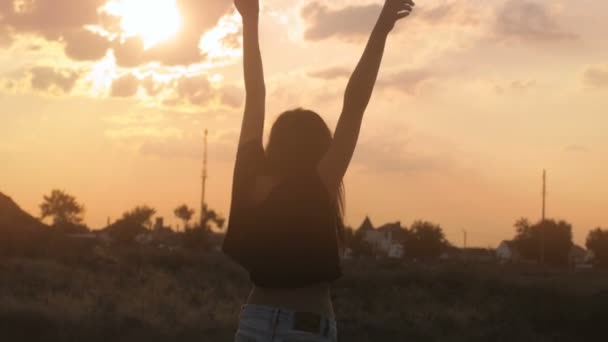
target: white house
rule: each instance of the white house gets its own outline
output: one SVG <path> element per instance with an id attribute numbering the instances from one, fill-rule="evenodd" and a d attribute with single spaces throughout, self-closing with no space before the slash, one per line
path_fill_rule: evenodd
<path id="1" fill-rule="evenodd" d="M 391 258 L 399 258 L 403 257 L 404 251 L 403 246 L 398 236 L 402 229 L 399 222 L 384 225 L 377 229 L 373 226 L 369 217 L 366 217 L 359 229 L 363 234 L 364 240 L 368 242 L 376 252 L 378 254 L 383 254 Z"/>
<path id="2" fill-rule="evenodd" d="M 516 262 L 520 260 L 520 254 L 515 247 L 513 240 L 503 240 L 500 244 L 496 250 L 496 254 L 498 259 L 500 263 L 511 263 Z"/>

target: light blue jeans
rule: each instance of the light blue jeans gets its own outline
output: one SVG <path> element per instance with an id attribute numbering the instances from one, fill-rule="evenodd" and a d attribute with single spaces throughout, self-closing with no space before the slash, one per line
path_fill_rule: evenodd
<path id="1" fill-rule="evenodd" d="M 294 312 L 289 310 L 265 306 L 248 304 L 243 306 L 240 317 L 238 330 L 236 334 L 235 342 L 337 342 L 337 327 L 334 319 L 323 319 L 319 327 L 319 332 L 316 333 L 294 329 Z"/>

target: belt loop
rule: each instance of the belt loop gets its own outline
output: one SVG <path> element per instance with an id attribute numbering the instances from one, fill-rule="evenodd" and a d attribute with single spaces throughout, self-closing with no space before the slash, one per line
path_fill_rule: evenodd
<path id="1" fill-rule="evenodd" d="M 278 324 L 280 309 L 275 309 L 273 310 L 272 325 L 272 334 L 271 341 L 274 341 L 276 335 L 276 331 Z"/>

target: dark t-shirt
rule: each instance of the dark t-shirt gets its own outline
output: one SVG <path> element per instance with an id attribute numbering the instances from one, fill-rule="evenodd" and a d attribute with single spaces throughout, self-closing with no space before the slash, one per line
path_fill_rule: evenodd
<path id="1" fill-rule="evenodd" d="M 308 172 L 302 172 L 298 175 L 281 181 L 261 203 L 253 203 L 249 197 L 252 192 L 256 179 L 264 170 L 265 159 L 263 147 L 259 143 L 252 142 L 239 146 L 234 173 L 231 207 L 226 237 L 223 246 L 223 251 L 247 270 L 253 283 L 257 286 L 269 288 L 296 288 L 335 280 L 341 276 L 337 238 L 337 218 L 334 204 L 316 170 Z"/>

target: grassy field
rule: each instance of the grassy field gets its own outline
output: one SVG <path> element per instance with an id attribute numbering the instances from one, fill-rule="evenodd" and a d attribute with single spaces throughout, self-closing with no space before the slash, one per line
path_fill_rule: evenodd
<path id="1" fill-rule="evenodd" d="M 607 334 L 604 326 L 608 320 L 608 275 L 590 272 L 547 271 L 491 265 L 451 264 L 416 264 L 400 262 L 350 261 L 344 265 L 345 277 L 335 284 L 334 295 L 341 341 L 597 341 Z M 249 290 L 247 274 L 218 254 L 199 255 L 183 254 L 130 253 L 120 256 L 117 263 L 93 259 L 62 261 L 15 259 L 0 260 L 0 341 L 231 341 L 236 327 L 238 311 Z"/>

